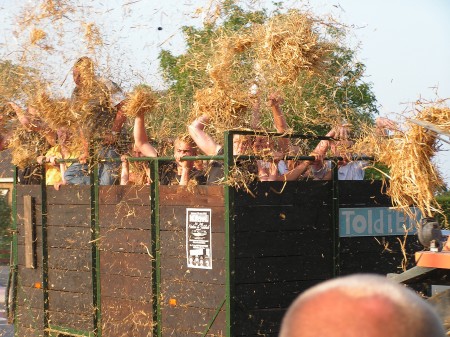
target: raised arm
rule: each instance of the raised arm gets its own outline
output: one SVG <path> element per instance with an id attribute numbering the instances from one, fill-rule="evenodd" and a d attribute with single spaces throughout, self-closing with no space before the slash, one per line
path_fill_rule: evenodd
<path id="1" fill-rule="evenodd" d="M 135 118 L 134 124 L 134 128 L 133 132 L 135 145 L 138 150 L 144 155 L 142 156 L 151 157 L 157 157 L 157 152 L 155 148 L 149 143 L 145 128 L 144 114 L 138 114 Z"/>
<path id="2" fill-rule="evenodd" d="M 278 133 L 284 133 L 288 131 L 288 125 L 285 117 L 282 111 L 281 106 L 284 102 L 281 96 L 276 93 L 272 93 L 269 97 L 269 102 L 274 120 L 275 128 Z M 290 144 L 290 139 L 281 137 L 277 140 L 281 151 L 285 153 L 289 150 Z"/>
<path id="3" fill-rule="evenodd" d="M 213 156 L 217 154 L 221 148 L 221 146 L 215 142 L 211 136 L 204 131 L 204 126 L 208 123 L 209 119 L 207 115 L 202 115 L 191 123 L 188 127 L 188 131 L 190 135 L 200 150 L 206 155 Z"/>

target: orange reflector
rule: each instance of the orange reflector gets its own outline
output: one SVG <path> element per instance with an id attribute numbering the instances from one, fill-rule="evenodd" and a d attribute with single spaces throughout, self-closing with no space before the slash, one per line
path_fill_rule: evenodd
<path id="1" fill-rule="evenodd" d="M 42 287 L 42 284 L 39 282 L 35 282 L 34 284 L 34 288 L 39 289 L 43 288 Z"/>
<path id="2" fill-rule="evenodd" d="M 176 299 L 172 298 L 170 299 L 169 300 L 169 304 L 172 308 L 173 307 L 177 305 L 177 303 Z"/>

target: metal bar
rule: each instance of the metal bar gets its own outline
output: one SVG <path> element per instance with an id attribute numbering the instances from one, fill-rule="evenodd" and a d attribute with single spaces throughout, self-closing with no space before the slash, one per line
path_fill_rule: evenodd
<path id="1" fill-rule="evenodd" d="M 92 290 L 93 292 L 92 297 L 94 310 L 93 313 L 94 336 L 101 336 L 101 315 L 100 270 L 100 259 L 98 246 L 99 230 L 99 201 L 98 168 L 97 162 L 92 168 L 90 175 L 91 189 L 90 187 L 91 225 L 91 236 L 92 248 L 91 246 L 92 262 L 91 270 L 92 278 Z"/>
<path id="2" fill-rule="evenodd" d="M 17 305 L 17 294 L 18 276 L 17 278 L 18 270 L 18 242 L 17 219 L 17 184 L 18 168 L 15 166 L 13 180 L 12 203 L 12 226 L 13 234 L 12 241 L 12 245 L 13 267 L 9 269 L 12 273 L 11 279 L 12 293 L 11 303 L 10 306 L 12 313 L 8 313 L 13 317 L 14 322 L 14 326 L 15 336 L 17 336 L 18 326 L 18 314 L 16 309 Z M 10 293 L 8 289 L 8 298 Z M 8 318 L 10 317 L 8 314 Z"/>
<path id="3" fill-rule="evenodd" d="M 46 176 L 46 172 L 45 165 L 42 165 L 41 172 L 42 172 L 41 185 L 41 211 L 42 233 L 42 277 L 43 275 L 42 283 L 44 302 L 44 336 L 48 336 L 48 331 L 50 319 L 49 318 L 49 297 L 48 260 L 49 259 L 48 252 L 48 239 L 47 206 L 48 202 L 47 197 Z"/>
<path id="4" fill-rule="evenodd" d="M 206 337 L 207 335 L 207 334 L 214 323 L 216 319 L 219 314 L 221 309 L 225 303 L 226 302 L 226 298 L 224 298 L 224 299 L 218 307 L 215 312 L 211 321 L 208 325 L 202 337 Z"/>
<path id="5" fill-rule="evenodd" d="M 234 229 L 234 194 L 235 190 L 226 183 L 224 187 L 225 209 L 225 213 L 224 217 L 225 221 L 225 263 L 226 285 L 226 330 L 225 337 L 234 337 L 234 327 L 231 323 L 234 316 L 234 274 L 235 270 L 234 251 L 234 244 L 235 246 L 234 237 L 235 234 Z M 224 175 L 226 180 L 228 179 L 230 172 L 230 167 L 233 163 L 233 145 L 232 141 L 233 137 L 231 132 L 226 131 L 224 134 Z"/>
<path id="6" fill-rule="evenodd" d="M 332 234 L 332 250 L 333 254 L 332 263 L 332 273 L 333 277 L 340 276 L 340 248 L 339 225 L 339 186 L 338 171 L 338 167 L 337 163 L 334 163 L 332 171 L 333 175 L 332 184 L 332 226 L 331 230 Z"/>
<path id="7" fill-rule="evenodd" d="M 151 168 L 150 199 L 151 207 L 151 236 L 152 247 L 151 251 L 153 256 L 152 261 L 152 276 L 153 318 L 154 328 L 153 335 L 159 337 L 162 335 L 161 297 L 161 266 L 160 243 L 160 228 L 159 205 L 159 160 L 151 160 Z"/>

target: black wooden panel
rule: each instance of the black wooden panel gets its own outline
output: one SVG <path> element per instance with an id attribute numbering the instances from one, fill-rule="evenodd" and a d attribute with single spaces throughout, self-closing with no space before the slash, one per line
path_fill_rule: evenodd
<path id="1" fill-rule="evenodd" d="M 339 201 L 340 207 L 348 207 L 349 204 L 352 207 L 379 207 L 381 206 L 390 207 L 392 204 L 389 197 L 385 194 L 386 190 L 386 186 L 383 186 L 381 181 L 362 180 L 364 181 L 339 181 Z"/>
<path id="2" fill-rule="evenodd" d="M 253 310 L 248 309 L 245 305 L 237 305 L 233 321 L 235 336 L 261 335 L 278 333 L 282 319 L 285 313 L 286 309 L 275 309 Z"/>
<path id="3" fill-rule="evenodd" d="M 318 229 L 330 229 L 332 218 L 332 212 L 330 206 L 324 205 L 319 201 L 314 204 L 305 204 L 282 206 L 278 205 L 237 207 L 234 209 L 235 229 L 236 232 L 250 231 L 250 232 L 259 231 L 277 231 L 300 230 L 304 229 L 310 231 L 314 231 Z"/>
<path id="4" fill-rule="evenodd" d="M 245 190 L 239 190 L 235 192 L 235 206 L 252 205 L 288 205 L 310 203 L 315 203 L 319 200 L 324 203 L 331 203 L 332 199 L 331 188 L 332 185 L 330 181 L 311 181 L 286 182 L 258 182 L 251 185 L 250 187 L 252 194 L 247 193 Z"/>
<path id="5" fill-rule="evenodd" d="M 296 281 L 269 283 L 243 284 L 237 284 L 235 288 L 235 301 L 240 306 L 244 306 L 250 310 L 259 309 L 282 308 L 287 308 L 300 293 L 320 282 L 321 282 L 325 279 L 317 279 L 319 280 Z"/>
<path id="6" fill-rule="evenodd" d="M 307 255 L 303 256 L 270 257 L 266 258 L 242 258 L 236 259 L 236 271 L 235 275 L 236 283 L 256 283 L 277 282 L 301 280 L 308 280 L 321 279 L 329 277 L 331 272 L 331 258 L 326 256 L 310 256 Z"/>
<path id="7" fill-rule="evenodd" d="M 235 246 L 235 254 L 237 258 L 246 257 L 254 257 L 297 256 L 325 256 L 330 257 L 332 253 L 331 246 L 332 242 L 331 238 L 330 231 L 317 229 L 309 231 L 276 231 L 254 232 L 248 232 L 236 233 Z"/>

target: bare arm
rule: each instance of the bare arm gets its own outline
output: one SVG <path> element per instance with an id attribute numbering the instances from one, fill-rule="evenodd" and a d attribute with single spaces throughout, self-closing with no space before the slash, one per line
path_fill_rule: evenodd
<path id="1" fill-rule="evenodd" d="M 221 146 L 215 142 L 211 136 L 204 131 L 204 126 L 208 123 L 209 119 L 207 115 L 202 115 L 193 122 L 188 126 L 188 131 L 190 135 L 194 141 L 201 151 L 207 155 L 211 156 L 216 155 L 221 148 Z"/>
<path id="2" fill-rule="evenodd" d="M 146 157 L 157 157 L 157 152 L 155 148 L 149 143 L 145 128 L 144 114 L 138 114 L 135 119 L 133 132 L 135 145 L 138 150 Z"/>
<path id="3" fill-rule="evenodd" d="M 271 108 L 274 121 L 275 127 L 278 133 L 285 133 L 288 129 L 288 125 L 285 117 L 283 113 L 281 108 L 281 104 L 283 104 L 283 99 L 277 93 L 272 93 L 269 97 L 269 104 Z M 289 149 L 290 142 L 288 138 L 279 138 L 278 143 L 280 148 L 283 152 L 287 152 Z"/>

